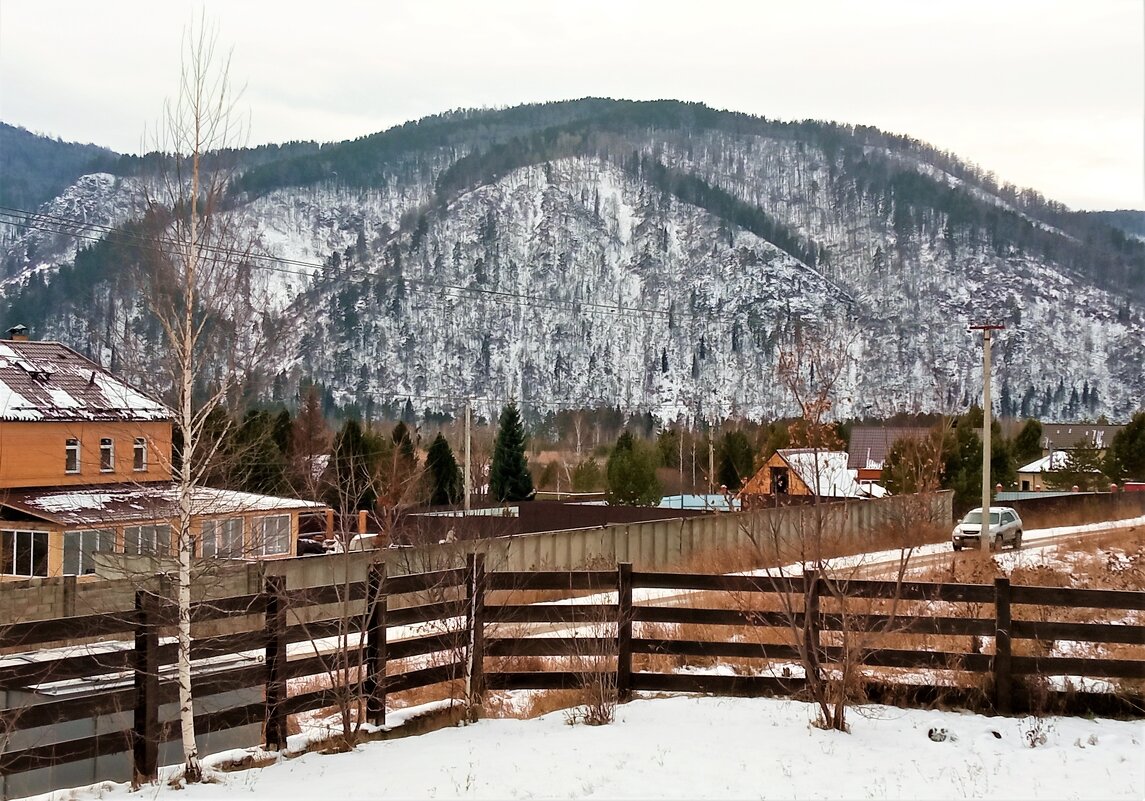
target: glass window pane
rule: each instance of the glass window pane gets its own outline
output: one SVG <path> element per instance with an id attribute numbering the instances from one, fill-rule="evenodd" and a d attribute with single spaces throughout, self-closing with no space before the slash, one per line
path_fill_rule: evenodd
<path id="1" fill-rule="evenodd" d="M 65 575 L 78 575 L 80 571 L 82 541 L 84 532 L 76 531 L 65 531 L 63 545 L 63 565 L 62 570 Z"/>
<path id="2" fill-rule="evenodd" d="M 15 538 L 15 532 L 10 530 L 0 531 L 0 572 L 10 574 L 14 574 Z"/>
<path id="3" fill-rule="evenodd" d="M 30 575 L 37 576 L 48 576 L 48 541 L 49 537 L 47 532 L 29 532 L 31 542 L 32 554 Z"/>

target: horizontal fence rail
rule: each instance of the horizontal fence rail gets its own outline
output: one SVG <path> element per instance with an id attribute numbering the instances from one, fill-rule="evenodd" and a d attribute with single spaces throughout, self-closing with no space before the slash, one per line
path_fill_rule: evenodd
<path id="1" fill-rule="evenodd" d="M 869 697 L 931 703 L 953 694 L 1001 714 L 1029 704 L 1034 683 L 1058 676 L 1073 681 L 1121 682 L 1114 694 L 1144 714 L 1145 658 L 1145 592 L 1013 586 L 1003 577 L 988 585 L 837 579 L 810 571 L 802 576 L 723 575 L 638 571 L 623 563 L 614 570 L 486 572 L 482 555 L 473 554 L 464 568 L 389 577 L 379 561 L 363 580 L 307 588 L 287 587 L 284 577 L 267 578 L 263 591 L 193 604 L 193 691 L 197 698 L 230 697 L 229 703 L 201 707 L 195 726 L 201 734 L 257 725 L 268 748 L 284 748 L 290 715 L 363 709 L 364 720 L 384 724 L 389 695 L 433 687 L 475 709 L 491 690 L 564 690 L 606 687 L 622 702 L 634 692 L 691 692 L 746 695 L 802 693 L 809 656 L 829 673 L 848 659 L 862 664 Z M 133 610 L 0 626 L 0 689 L 8 700 L 0 720 L 0 774 L 7 777 L 51 766 L 128 752 L 135 779 L 155 778 L 160 746 L 180 737 L 175 717 L 177 649 L 173 635 L 178 609 L 157 595 L 140 591 Z M 99 719 L 121 721 L 96 736 L 54 736 L 56 728 Z M 694 672 L 718 662 L 733 664 L 734 676 Z M 98 642 L 45 648 L 79 635 Z"/>

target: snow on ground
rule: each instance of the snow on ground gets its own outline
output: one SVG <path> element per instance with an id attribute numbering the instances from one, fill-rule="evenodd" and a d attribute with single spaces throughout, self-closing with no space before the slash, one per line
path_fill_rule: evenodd
<path id="1" fill-rule="evenodd" d="M 849 710 L 850 733 L 825 731 L 813 725 L 818 711 L 807 703 L 785 699 L 744 699 L 675 695 L 638 698 L 617 708 L 615 723 L 600 727 L 568 724 L 569 712 L 557 712 L 529 720 L 493 719 L 404 738 L 365 743 L 346 754 L 299 753 L 312 741 L 335 730 L 318 728 L 291 738 L 288 755 L 241 748 L 205 758 L 205 765 L 222 765 L 248 756 L 271 761 L 268 766 L 232 772 L 210 771 L 213 782 L 177 791 L 165 784 L 174 769 L 163 769 L 160 783 L 141 789 L 143 796 L 186 800 L 360 798 L 443 799 L 584 798 L 611 799 L 867 798 L 912 799 L 992 798 L 1003 799 L 1145 799 L 1145 721 L 1047 717 L 1004 717 L 870 705 Z M 993 554 L 1004 567 L 1051 558 L 1038 543 L 1056 536 L 1145 524 L 1143 517 L 1126 521 L 1025 531 L 1023 549 Z M 105 783 L 32 797 L 38 801 L 77 801 L 136 796 L 126 783 Z M 399 727 L 412 717 L 448 702 L 388 712 L 387 727 Z M 835 567 L 896 557 L 895 551 L 832 560 Z M 916 549 L 916 555 L 949 550 L 949 542 Z M 680 591 L 646 591 L 651 596 Z"/>
<path id="2" fill-rule="evenodd" d="M 605 726 L 568 725 L 562 711 L 529 720 L 497 719 L 406 738 L 361 744 L 351 753 L 282 758 L 266 767 L 214 775 L 217 782 L 174 791 L 164 784 L 142 788 L 144 797 L 191 801 L 240 798 L 285 800 L 322 798 L 483 799 L 541 798 L 656 799 L 882 798 L 891 799 L 1140 799 L 1145 797 L 1145 724 L 1139 721 L 1090 720 L 1079 718 L 1008 718 L 874 706 L 851 710 L 849 734 L 814 727 L 815 710 L 807 703 L 776 699 L 743 699 L 677 696 L 635 700 L 618 708 L 615 723 Z M 124 784 L 107 783 L 38 798 L 77 800 L 135 797 Z"/>

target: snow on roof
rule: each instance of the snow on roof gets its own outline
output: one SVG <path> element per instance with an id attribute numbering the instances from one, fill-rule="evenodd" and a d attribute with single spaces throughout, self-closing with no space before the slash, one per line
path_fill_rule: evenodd
<path id="1" fill-rule="evenodd" d="M 1023 473 L 1040 473 L 1052 470 L 1061 470 L 1065 468 L 1068 457 L 1068 452 L 1061 450 L 1054 450 L 1051 454 L 1044 457 L 1019 468 L 1016 472 Z"/>
<path id="2" fill-rule="evenodd" d="M 86 487 L 20 490 L 9 490 L 3 505 L 28 515 L 66 526 L 86 526 L 137 521 L 170 519 L 177 516 L 178 485 L 173 482 L 150 484 L 121 484 Z M 196 516 L 209 516 L 258 512 L 318 509 L 325 508 L 323 504 L 308 501 L 198 486 L 193 493 L 192 514 Z"/>
<path id="3" fill-rule="evenodd" d="M 162 421 L 172 419 L 171 410 L 117 378 L 107 370 L 60 343 L 6 340 L 0 343 L 0 420 L 21 421 Z"/>
<path id="4" fill-rule="evenodd" d="M 857 471 L 848 468 L 849 455 L 845 452 L 810 449 L 783 449 L 778 452 L 807 487 L 821 497 L 864 497 L 868 495 L 856 480 Z"/>

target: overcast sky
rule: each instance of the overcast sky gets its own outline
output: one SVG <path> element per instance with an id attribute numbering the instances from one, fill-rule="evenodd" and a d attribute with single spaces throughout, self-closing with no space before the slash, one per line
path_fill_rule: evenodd
<path id="1" fill-rule="evenodd" d="M 1145 3 L 1140 0 L 902 0 L 743 2 L 476 0 L 457 1 L 327 0 L 302 4 L 291 0 L 0 0 L 0 120 L 69 141 L 90 142 L 122 152 L 137 152 L 167 99 L 177 92 L 182 33 L 199 10 L 217 27 L 219 44 L 232 50 L 232 80 L 246 86 L 241 106 L 250 113 L 250 145 L 293 140 L 340 141 L 446 110 L 594 96 L 636 99 L 678 98 L 776 119 L 819 119 L 870 125 L 923 140 L 995 173 L 999 180 L 1031 188 L 1075 208 L 1145 208 Z"/>

